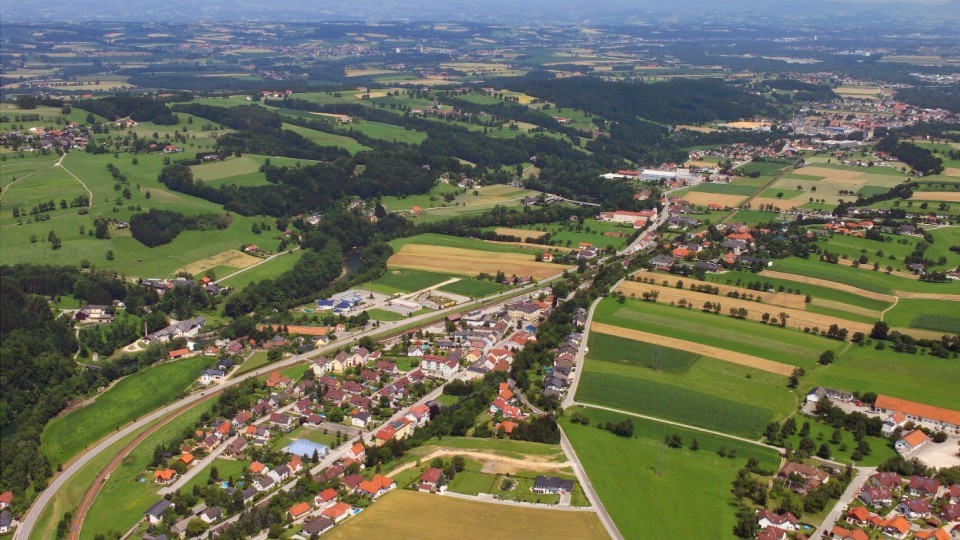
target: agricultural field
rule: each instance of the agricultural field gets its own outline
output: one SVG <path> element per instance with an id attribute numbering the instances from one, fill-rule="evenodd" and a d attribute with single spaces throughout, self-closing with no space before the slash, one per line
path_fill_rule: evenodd
<path id="1" fill-rule="evenodd" d="M 634 436 L 629 439 L 596 429 L 597 424 L 607 422 L 618 423 L 628 416 L 587 407 L 577 410 L 589 418 L 590 425 L 573 424 L 569 420 L 569 412 L 560 421 L 602 502 L 626 539 L 648 539 L 651 524 L 656 524 L 657 536 L 665 538 L 701 538 L 732 537 L 732 529 L 735 523 L 735 505 L 729 489 L 738 469 L 744 466 L 748 458 L 756 456 L 762 468 L 773 471 L 778 467 L 780 457 L 774 450 L 704 433 L 692 431 L 633 417 Z M 679 449 L 663 448 L 661 442 L 664 437 L 679 434 L 684 447 Z M 726 455 L 735 450 L 736 458 L 722 457 L 717 453 L 722 446 Z M 694 438 L 699 442 L 699 450 L 688 449 Z M 690 513 L 681 509 L 697 512 L 697 519 L 690 519 Z"/>
<path id="2" fill-rule="evenodd" d="M 184 430 L 193 426 L 203 414 L 207 414 L 212 410 L 213 402 L 206 402 L 177 417 L 159 429 L 139 444 L 110 476 L 102 487 L 87 515 L 80 536 L 81 540 L 94 539 L 99 535 L 104 535 L 114 531 L 126 531 L 143 519 L 143 511 L 158 499 L 157 492 L 159 487 L 148 479 L 143 484 L 138 481 L 152 461 L 154 447 L 181 436 Z"/>
<path id="3" fill-rule="evenodd" d="M 675 347 L 695 351 L 693 347 L 700 346 L 729 351 L 770 361 L 777 365 L 770 367 L 798 366 L 808 370 L 812 368 L 820 354 L 826 350 L 838 351 L 844 346 L 840 342 L 790 329 L 746 320 L 737 320 L 722 314 L 709 314 L 696 309 L 688 309 L 657 303 L 628 299 L 622 304 L 612 298 L 607 298 L 598 304 L 593 322 L 658 336 L 689 342 L 689 346 Z M 727 361 L 738 361 L 736 357 Z"/>
<path id="4" fill-rule="evenodd" d="M 391 295 L 401 293 L 409 293 L 429 288 L 449 280 L 454 276 L 448 274 L 396 268 L 388 270 L 383 276 L 374 281 L 362 284 L 360 288 L 378 293 Z"/>
<path id="5" fill-rule="evenodd" d="M 838 282 L 868 291 L 892 296 L 897 291 L 942 294 L 960 294 L 960 284 L 955 282 L 945 283 L 931 283 L 894 275 L 889 275 L 881 271 L 873 271 L 871 267 L 855 268 L 838 264 L 832 264 L 812 259 L 804 259 L 793 257 L 776 261 L 773 267 L 776 271 L 806 277 Z"/>
<path id="6" fill-rule="evenodd" d="M 387 141 L 417 145 L 423 142 L 427 137 L 426 133 L 392 124 L 388 124 L 379 122 L 364 120 L 365 121 L 352 123 L 345 132 L 348 134 L 352 131 L 358 132 L 370 137 Z"/>
<path id="7" fill-rule="evenodd" d="M 459 279 L 461 280 L 441 286 L 438 290 L 454 294 L 465 296 L 472 298 L 478 298 L 491 295 L 506 290 L 504 286 L 491 280 L 467 279 Z"/>
<path id="8" fill-rule="evenodd" d="M 897 303 L 884 317 L 885 322 L 895 327 L 908 327 L 924 329 L 952 334 L 960 334 L 960 302 L 948 300 L 917 299 L 901 298 Z"/>
<path id="9" fill-rule="evenodd" d="M 56 417 L 47 424 L 41 437 L 41 450 L 52 464 L 65 464 L 79 452 L 115 429 L 169 402 L 191 385 L 199 376 L 200 371 L 210 362 L 209 358 L 201 356 L 165 363 L 146 369 L 122 379 L 97 397 L 95 401 L 72 412 Z"/>
<path id="10" fill-rule="evenodd" d="M 576 398 L 581 402 L 592 403 L 654 416 L 746 437 L 758 437 L 767 423 L 782 419 L 796 408 L 795 397 L 786 389 L 786 377 L 677 349 L 656 346 L 594 331 L 589 338 L 589 352 Z"/>
<path id="11" fill-rule="evenodd" d="M 536 262 L 532 254 L 509 253 L 426 245 L 406 244 L 388 260 L 388 268 L 407 268 L 437 272 L 443 271 L 470 276 L 485 272 L 492 275 L 502 272 L 508 276 L 530 276 L 540 280 L 560 273 L 563 268 L 550 263 Z"/>
<path id="12" fill-rule="evenodd" d="M 497 230 L 498 234 L 518 236 L 528 230 L 529 234 L 550 235 L 549 245 L 555 246 L 576 248 L 580 243 L 590 243 L 602 249 L 611 246 L 616 250 L 622 249 L 628 242 L 630 238 L 635 232 L 634 228 L 607 222 L 602 222 L 592 218 L 586 218 L 583 224 L 569 221 L 521 226 L 517 228 L 517 232 L 500 231 L 493 227 L 488 230 Z"/>
<path id="13" fill-rule="evenodd" d="M 332 540 L 364 537 L 379 531 L 389 530 L 391 535 L 398 538 L 420 538 L 426 540 L 445 540 L 449 538 L 476 538 L 481 530 L 483 536 L 510 539 L 606 539 L 607 535 L 596 515 L 591 512 L 569 512 L 538 508 L 475 502 L 429 494 L 397 489 L 384 496 L 375 504 L 326 534 Z M 431 519 L 409 519 L 413 515 L 430 515 Z M 437 527 L 437 523 L 443 523 L 444 527 Z"/>
<path id="14" fill-rule="evenodd" d="M 770 187 L 770 191 L 784 193 L 783 199 L 768 197 L 762 202 L 769 202 L 780 208 L 785 209 L 811 203 L 819 203 L 835 205 L 842 200 L 854 200 L 858 194 L 865 196 L 885 192 L 906 180 L 906 175 L 890 167 L 867 167 L 845 166 L 829 163 L 827 158 L 815 156 L 809 159 L 806 166 L 786 173 Z M 864 156 L 864 162 L 872 158 Z"/>
<path id="15" fill-rule="evenodd" d="M 254 370 L 267 364 L 268 362 L 268 356 L 266 351 L 257 351 L 245 360 L 236 370 L 231 376 L 236 377 L 242 374 Z"/>

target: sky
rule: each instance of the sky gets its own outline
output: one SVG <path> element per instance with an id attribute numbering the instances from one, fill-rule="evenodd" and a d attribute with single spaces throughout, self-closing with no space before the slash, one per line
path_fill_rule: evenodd
<path id="1" fill-rule="evenodd" d="M 604 0 L 283 0 L 272 2 L 257 0 L 0 0 L 0 21 L 62 20 L 161 21 L 234 20 L 312 21 L 322 20 L 454 20 L 516 24 L 539 23 L 628 22 L 646 18 L 667 17 L 692 20 L 707 16 L 740 16 L 745 13 L 757 13 L 769 16 L 868 16 L 875 14 L 927 17 L 960 17 L 960 0 Z"/>

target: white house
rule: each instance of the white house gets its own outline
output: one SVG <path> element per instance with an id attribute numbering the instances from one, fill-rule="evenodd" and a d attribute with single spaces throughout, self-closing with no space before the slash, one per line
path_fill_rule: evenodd
<path id="1" fill-rule="evenodd" d="M 200 384 L 206 386 L 212 384 L 219 384 L 223 380 L 225 375 L 224 371 L 220 370 L 212 369 L 206 369 L 201 372 L 200 380 Z"/>

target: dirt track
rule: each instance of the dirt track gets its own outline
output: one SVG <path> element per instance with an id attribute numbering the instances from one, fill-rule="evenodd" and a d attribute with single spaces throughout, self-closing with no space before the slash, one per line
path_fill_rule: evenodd
<path id="1" fill-rule="evenodd" d="M 792 374 L 794 366 L 741 353 L 688 341 L 601 323 L 593 322 L 591 326 L 591 330 L 599 333 L 613 335 L 624 338 L 678 349 L 736 364 L 754 368 L 780 375 L 788 376 Z"/>
<path id="2" fill-rule="evenodd" d="M 542 472 L 556 471 L 571 468 L 571 463 L 567 461 L 561 462 L 554 462 L 544 461 L 541 456 L 529 456 L 524 459 L 511 458 L 487 453 L 444 447 L 433 451 L 419 459 L 420 463 L 428 462 L 437 457 L 453 456 L 458 455 L 477 460 L 484 463 L 482 472 L 494 474 L 513 474 L 520 470 Z M 418 462 L 410 462 L 391 471 L 387 476 L 393 476 L 416 466 Z"/>
<path id="3" fill-rule="evenodd" d="M 848 285 L 832 281 L 772 270 L 764 270 L 758 275 L 773 278 L 786 280 L 814 285 L 846 292 L 873 299 L 892 303 L 897 299 L 893 296 L 869 291 Z"/>

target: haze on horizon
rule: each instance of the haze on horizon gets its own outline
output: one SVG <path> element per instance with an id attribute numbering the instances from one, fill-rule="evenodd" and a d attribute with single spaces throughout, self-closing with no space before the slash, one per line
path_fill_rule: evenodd
<path id="1" fill-rule="evenodd" d="M 514 24 L 553 23 L 628 23 L 662 19 L 691 22 L 726 16 L 735 18 L 753 14 L 762 16 L 760 20 L 795 17 L 820 18 L 826 21 L 839 17 L 838 24 L 848 21 L 899 18 L 907 30 L 914 21 L 960 19 L 960 0 L 716 0 L 706 4 L 701 0 L 677 0 L 667 3 L 656 0 L 531 0 L 520 2 L 513 0 L 370 0 L 362 3 L 342 1 L 290 0 L 275 4 L 267 4 L 254 0 L 184 0 L 159 3 L 146 0 L 51 0 L 41 3 L 12 0 L 0 0 L 0 20 L 7 22 L 103 20 L 108 21 L 168 22 L 265 20 L 276 21 L 319 21 L 342 20 L 383 21 L 459 21 Z"/>

